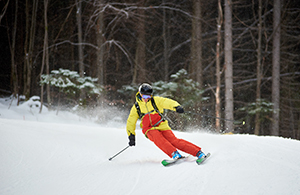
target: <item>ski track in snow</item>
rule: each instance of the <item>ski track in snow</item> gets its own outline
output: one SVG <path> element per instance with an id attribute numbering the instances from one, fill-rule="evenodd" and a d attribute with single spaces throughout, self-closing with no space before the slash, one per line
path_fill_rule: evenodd
<path id="1" fill-rule="evenodd" d="M 96 124 L 82 120 L 72 119 L 63 114 L 57 116 L 47 113 L 44 118 L 32 111 L 30 115 L 26 115 L 27 111 L 21 110 L 19 115 L 12 110 L 8 110 L 0 103 L 0 195 L 97 195 L 101 194 L 110 195 L 170 195 L 197 194 L 219 195 L 228 194 L 234 195 L 279 194 L 300 195 L 300 142 L 295 140 L 280 138 L 280 137 L 245 135 L 220 135 L 201 132 L 194 132 L 186 133 L 174 131 L 176 136 L 187 140 L 200 146 L 206 154 L 210 151 L 211 155 L 201 166 L 195 163 L 195 157 L 189 156 L 185 162 L 169 167 L 161 166 L 161 160 L 168 158 L 165 154 L 158 149 L 152 142 L 146 139 L 138 127 L 136 134 L 136 147 L 130 147 L 110 161 L 108 159 L 128 145 L 128 140 L 124 124 L 114 123 L 114 127 Z"/>

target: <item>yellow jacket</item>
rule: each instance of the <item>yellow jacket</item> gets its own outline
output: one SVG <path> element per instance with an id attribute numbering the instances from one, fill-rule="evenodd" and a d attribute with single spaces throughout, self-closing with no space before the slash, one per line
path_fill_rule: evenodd
<path id="1" fill-rule="evenodd" d="M 157 116 L 158 114 L 153 107 L 151 101 L 149 100 L 145 103 L 141 98 L 139 91 L 136 95 L 136 100 L 139 105 L 142 114 L 144 114 L 144 115 L 141 120 L 141 128 L 143 129 L 143 133 L 146 133 L 150 130 L 154 129 L 161 130 L 169 130 L 171 129 L 168 124 L 168 121 L 166 120 L 162 122 L 157 126 L 148 128 L 146 127 L 143 128 L 144 121 L 143 121 L 146 115 L 149 115 L 150 121 L 152 117 L 156 115 Z M 173 111 L 176 111 L 176 107 L 181 105 L 178 102 L 168 98 L 158 97 L 160 96 L 154 96 L 153 98 L 160 113 L 163 114 L 165 108 Z M 129 116 L 127 120 L 127 124 L 126 128 L 128 136 L 131 134 L 135 135 L 136 123 L 139 117 L 137 110 L 135 105 L 133 105 L 130 111 L 130 112 Z M 147 131 L 145 132 L 145 128 L 147 128 Z"/>

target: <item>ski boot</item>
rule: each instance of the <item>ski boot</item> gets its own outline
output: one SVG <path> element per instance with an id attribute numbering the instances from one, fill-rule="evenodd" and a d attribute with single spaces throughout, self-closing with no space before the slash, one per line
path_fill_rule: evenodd
<path id="1" fill-rule="evenodd" d="M 178 159 L 183 158 L 179 152 L 177 151 L 176 151 L 172 153 L 172 157 L 174 160 Z"/>
<path id="2" fill-rule="evenodd" d="M 196 155 L 198 159 L 197 158 L 196 162 L 198 165 L 200 164 L 205 160 L 206 156 L 201 150 L 200 150 Z"/>

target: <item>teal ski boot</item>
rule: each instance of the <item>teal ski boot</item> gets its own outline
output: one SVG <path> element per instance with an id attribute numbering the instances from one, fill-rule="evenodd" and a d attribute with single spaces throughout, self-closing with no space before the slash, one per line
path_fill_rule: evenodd
<path id="1" fill-rule="evenodd" d="M 196 157 L 197 155 L 198 159 L 197 158 L 196 162 L 198 165 L 204 162 L 206 159 L 207 158 L 211 155 L 210 154 L 209 152 L 206 156 L 201 150 L 197 153 Z"/>

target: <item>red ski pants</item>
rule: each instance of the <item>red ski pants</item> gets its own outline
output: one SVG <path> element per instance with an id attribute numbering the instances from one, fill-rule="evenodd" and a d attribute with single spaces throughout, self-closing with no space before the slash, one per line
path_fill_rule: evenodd
<path id="1" fill-rule="evenodd" d="M 147 137 L 158 147 L 170 157 L 172 158 L 172 153 L 174 152 L 178 149 L 186 153 L 190 154 L 194 156 L 201 150 L 201 148 L 183 139 L 178 139 L 171 130 L 165 130 L 161 131 L 157 130 L 151 130 L 147 132 Z"/>

